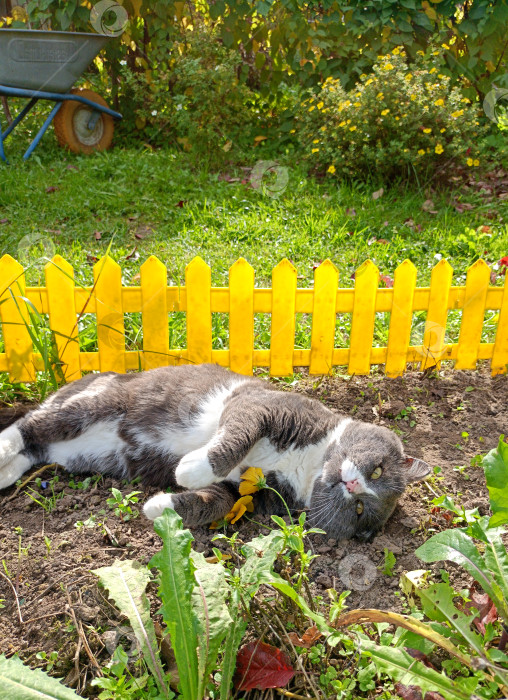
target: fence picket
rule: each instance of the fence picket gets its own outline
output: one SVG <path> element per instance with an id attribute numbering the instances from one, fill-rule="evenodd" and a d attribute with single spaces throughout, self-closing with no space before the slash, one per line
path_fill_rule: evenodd
<path id="1" fill-rule="evenodd" d="M 29 317 L 27 306 L 23 298 L 25 294 L 25 277 L 22 265 L 9 255 L 4 255 L 0 260 L 0 313 L 9 377 L 9 381 L 16 382 L 33 381 L 35 377 L 35 370 L 33 362 L 33 347 L 31 338 L 27 328 Z"/>
<path id="2" fill-rule="evenodd" d="M 491 364 L 492 375 L 506 373 L 508 369 L 508 274 L 505 274 L 505 280 L 503 294 L 496 335 Z"/>
<path id="3" fill-rule="evenodd" d="M 490 280 L 490 270 L 487 264 L 482 260 L 478 260 L 469 268 L 466 279 L 466 286 L 455 368 L 456 369 L 475 369 L 478 357 L 485 311 L 487 292 Z"/>
<path id="4" fill-rule="evenodd" d="M 125 333 L 122 298 L 121 268 L 113 259 L 106 255 L 93 266 L 95 287 L 94 294 L 96 308 L 99 361 L 100 372 L 113 371 L 122 373 L 126 371 L 125 350 Z"/>
<path id="5" fill-rule="evenodd" d="M 211 269 L 200 257 L 196 257 L 187 265 L 185 273 L 187 302 L 187 358 L 190 363 L 197 364 L 211 362 L 212 344 L 211 288 Z"/>
<path id="6" fill-rule="evenodd" d="M 145 370 L 157 367 L 175 364 L 169 350 L 169 336 L 167 298 L 167 270 L 163 263 L 154 256 L 150 256 L 140 268 L 142 304 L 143 348 L 143 366 Z"/>
<path id="7" fill-rule="evenodd" d="M 245 259 L 241 258 L 231 266 L 229 273 L 230 306 L 229 323 L 230 369 L 243 374 L 252 374 L 253 364 L 254 334 L 254 270 Z"/>
<path id="8" fill-rule="evenodd" d="M 402 375 L 406 368 L 407 357 L 411 334 L 414 294 L 416 283 L 417 270 L 410 260 L 406 260 L 397 267 L 394 276 L 394 281 L 389 331 L 385 372 L 387 376 L 394 377 Z"/>
<path id="9" fill-rule="evenodd" d="M 67 382 L 74 381 L 81 377 L 80 353 L 77 316 L 75 302 L 75 294 L 74 271 L 71 265 L 59 255 L 55 255 L 45 266 L 45 275 L 47 291 L 49 318 L 50 327 L 53 332 L 59 358 L 62 364 L 62 372 Z"/>
<path id="10" fill-rule="evenodd" d="M 355 276 L 355 291 L 351 330 L 348 374 L 368 374 L 371 366 L 371 354 L 374 331 L 376 298 L 379 281 L 379 269 L 368 259 L 357 270 Z"/>
<path id="11" fill-rule="evenodd" d="M 335 338 L 336 310 L 336 304 L 339 276 L 338 271 L 330 260 L 326 260 L 315 270 L 314 279 L 314 293 L 312 319 L 311 346 L 309 374 L 329 374 L 333 366 L 333 354 Z"/>
<path id="12" fill-rule="evenodd" d="M 453 269 L 446 260 L 441 260 L 433 269 L 431 274 L 430 293 L 422 349 L 422 356 L 421 371 L 433 366 L 439 369 L 445 348 L 445 335 L 448 312 L 448 303 L 453 274 Z"/>
<path id="13" fill-rule="evenodd" d="M 272 303 L 270 357 L 270 375 L 275 376 L 285 376 L 293 374 L 293 357 L 295 338 L 295 312 L 297 281 L 297 269 L 285 258 L 272 270 Z"/>

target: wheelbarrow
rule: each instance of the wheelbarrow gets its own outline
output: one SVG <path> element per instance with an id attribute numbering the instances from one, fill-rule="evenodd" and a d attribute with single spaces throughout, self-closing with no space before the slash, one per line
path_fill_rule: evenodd
<path id="1" fill-rule="evenodd" d="M 39 143 L 50 124 L 54 121 L 55 134 L 60 145 L 78 153 L 89 153 L 93 151 L 107 149 L 112 143 L 115 119 L 121 119 L 122 115 L 110 109 L 100 95 L 88 89 L 71 89 L 74 84 L 111 37 L 102 34 L 14 29 L 0 29 L 0 96 L 30 98 L 28 102 L 4 132 L 0 126 L 0 158 L 5 161 L 4 141 L 40 100 L 47 100 L 55 103 L 44 123 L 23 156 L 25 160 L 29 158 Z"/>

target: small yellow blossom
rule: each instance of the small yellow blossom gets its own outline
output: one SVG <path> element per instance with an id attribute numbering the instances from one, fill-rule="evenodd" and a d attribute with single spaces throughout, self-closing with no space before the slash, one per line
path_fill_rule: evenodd
<path id="1" fill-rule="evenodd" d="M 467 164 L 469 167 L 473 166 L 473 159 L 471 158 L 467 158 Z"/>
<path id="2" fill-rule="evenodd" d="M 308 111 L 310 112 L 314 110 L 315 108 L 315 107 L 313 104 L 309 109 Z"/>
<path id="3" fill-rule="evenodd" d="M 469 104 L 470 102 L 471 104 L 471 100 L 469 98 L 465 97 L 461 99 L 461 102 Z"/>
<path id="4" fill-rule="evenodd" d="M 462 108 L 461 110 L 457 110 L 451 113 L 452 118 L 457 118 L 461 116 L 464 112 L 464 110 Z"/>
<path id="5" fill-rule="evenodd" d="M 383 99 L 384 97 L 384 96 L 383 92 L 379 92 L 376 97 L 376 99 Z"/>
<path id="6" fill-rule="evenodd" d="M 405 80 L 407 80 L 408 81 L 412 79 L 412 73 L 408 73 L 407 75 L 406 73 Z"/>
<path id="7" fill-rule="evenodd" d="M 383 116 L 387 115 L 390 111 L 391 110 L 387 108 L 387 109 L 382 110 L 381 115 Z"/>
<path id="8" fill-rule="evenodd" d="M 436 72 L 437 70 L 434 66 L 429 72 L 429 74 L 432 74 Z"/>
<path id="9" fill-rule="evenodd" d="M 423 149 L 419 149 L 418 151 L 418 155 L 423 155 L 425 154 L 425 150 Z"/>
<path id="10" fill-rule="evenodd" d="M 383 66 L 383 70 L 388 71 L 394 69 L 394 68 L 393 64 L 389 63 L 388 63 Z"/>
<path id="11" fill-rule="evenodd" d="M 322 102 L 317 103 L 317 107 L 320 111 L 324 106 L 324 102 L 320 101 Z"/>
<path id="12" fill-rule="evenodd" d="M 370 78 L 366 81 L 365 86 L 369 86 L 373 81 L 373 80 L 374 79 Z"/>
<path id="13" fill-rule="evenodd" d="M 327 127 L 326 125 L 322 125 L 324 126 L 320 127 L 321 132 L 322 131 L 326 131 Z"/>
<path id="14" fill-rule="evenodd" d="M 253 512 L 254 508 L 252 496 L 248 495 L 242 497 L 236 501 L 231 510 L 224 518 L 222 522 L 233 524 L 243 516 L 245 512 Z M 217 529 L 222 523 L 215 521 L 210 524 L 210 529 Z"/>
<path id="15" fill-rule="evenodd" d="M 296 131 L 295 129 L 291 129 L 290 132 L 290 134 L 292 134 L 296 132 Z"/>
<path id="16" fill-rule="evenodd" d="M 473 162 L 474 167 L 475 166 L 479 166 L 480 165 L 480 161 L 477 159 L 476 158 Z"/>
<path id="17" fill-rule="evenodd" d="M 333 164 L 328 167 L 327 172 L 333 174 L 336 172 L 336 169 L 334 165 Z"/>
<path id="18" fill-rule="evenodd" d="M 445 43 L 444 43 L 440 46 L 443 46 L 441 47 L 447 50 L 449 50 L 449 46 Z"/>
<path id="19" fill-rule="evenodd" d="M 443 153 L 444 148 L 443 148 L 442 144 L 437 144 L 435 148 L 435 152 L 436 154 L 440 154 Z"/>
<path id="20" fill-rule="evenodd" d="M 424 128 L 423 131 L 425 134 L 428 134 L 432 132 L 432 129 L 430 128 Z"/>
<path id="21" fill-rule="evenodd" d="M 434 102 L 435 106 L 443 106 L 444 104 L 444 100 L 441 98 L 440 98 Z"/>
<path id="22" fill-rule="evenodd" d="M 312 154 L 319 152 L 319 148 L 314 148 L 311 150 Z"/>
<path id="23" fill-rule="evenodd" d="M 238 489 L 240 494 L 244 496 L 254 493 L 266 486 L 266 481 L 263 472 L 261 468 L 249 467 L 241 476 L 241 482 Z"/>
<path id="24" fill-rule="evenodd" d="M 415 101 L 417 98 L 418 97 L 414 94 L 412 94 L 410 99 L 412 100 L 410 101 Z"/>
<path id="25" fill-rule="evenodd" d="M 355 102 L 354 105 L 356 107 L 360 107 L 361 105 L 361 103 L 359 102 Z"/>
<path id="26" fill-rule="evenodd" d="M 440 133 L 444 133 L 446 130 L 447 129 L 444 128 L 440 129 Z"/>
<path id="27" fill-rule="evenodd" d="M 314 144 L 319 143 L 319 139 L 314 139 L 313 142 Z"/>
<path id="28" fill-rule="evenodd" d="M 395 55 L 399 55 L 400 54 L 400 50 L 397 46 L 396 48 L 394 48 L 392 52 L 394 56 Z"/>
<path id="29" fill-rule="evenodd" d="M 343 121 L 339 123 L 339 127 L 344 127 L 346 125 L 346 121 Z"/>
<path id="30" fill-rule="evenodd" d="M 350 127 L 349 128 L 350 131 L 354 131 L 358 128 L 354 125 Z"/>

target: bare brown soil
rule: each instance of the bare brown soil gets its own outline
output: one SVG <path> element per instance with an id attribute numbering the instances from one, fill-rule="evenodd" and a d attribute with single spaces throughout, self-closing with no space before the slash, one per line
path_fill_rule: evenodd
<path id="1" fill-rule="evenodd" d="M 424 567 L 413 552 L 431 533 L 450 526 L 445 513 L 432 508 L 431 500 L 443 491 L 468 508 L 478 507 L 481 513 L 488 513 L 488 499 L 482 467 L 469 465 L 472 457 L 496 447 L 500 434 L 508 430 L 508 382 L 506 377 L 491 378 L 487 372 L 446 372 L 437 377 L 411 373 L 400 379 L 390 380 L 383 377 L 302 379 L 293 389 L 318 398 L 334 410 L 396 429 L 412 455 L 422 458 L 442 470 L 435 480 L 409 489 L 385 529 L 370 545 L 313 536 L 310 545 L 320 556 L 312 563 L 311 588 L 314 596 L 325 595 L 326 588 L 354 589 L 348 600 L 349 608 L 362 607 L 401 610 L 403 606 L 398 587 L 400 572 Z M 79 674 L 81 690 L 93 676 L 95 659 L 104 664 L 110 656 L 111 640 L 126 631 L 125 622 L 98 587 L 91 569 L 111 564 L 115 558 L 135 558 L 146 564 L 159 547 L 160 540 L 153 532 L 152 523 L 141 516 L 123 524 L 105 504 L 113 485 L 128 493 L 132 488 L 105 478 L 85 491 L 69 488 L 70 476 L 59 468 L 58 494 L 63 494 L 51 513 L 47 513 L 21 490 L 13 499 L 14 487 L 2 493 L 0 531 L 0 601 L 4 598 L 0 616 L 0 653 L 17 654 L 32 666 L 44 666 L 35 657 L 36 652 L 57 650 L 60 656 L 53 672 L 75 687 Z M 226 549 L 224 544 L 210 542 L 216 533 L 204 527 L 193 530 L 197 550 L 211 555 L 211 545 Z M 98 528 L 78 530 L 74 525 L 105 508 L 106 535 Z M 262 527 L 245 519 L 237 524 L 243 542 L 260 533 Z M 385 576 L 377 567 L 383 567 L 385 547 L 397 556 L 393 576 Z M 458 584 L 468 585 L 467 578 L 456 572 Z M 253 515 L 259 522 L 270 523 L 269 518 Z M 43 473 L 44 480 L 52 477 L 52 470 Z M 6 571 L 13 587 L 5 578 Z"/>

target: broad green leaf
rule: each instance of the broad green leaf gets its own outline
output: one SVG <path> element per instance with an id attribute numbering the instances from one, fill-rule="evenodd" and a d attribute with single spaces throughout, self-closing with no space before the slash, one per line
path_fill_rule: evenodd
<path id="1" fill-rule="evenodd" d="M 498 613 L 508 625 L 508 554 L 502 538 L 506 531 L 504 527 L 496 528 L 489 527 L 488 518 L 483 518 L 475 523 L 471 530 L 473 535 L 479 539 L 485 544 L 484 555 L 484 559 L 488 570 L 493 578 L 492 585 L 496 597 L 491 597 L 497 609 Z"/>
<path id="2" fill-rule="evenodd" d="M 229 587 L 226 580 L 224 567 L 220 563 L 212 564 L 207 562 L 203 554 L 192 551 L 191 555 L 195 568 L 196 585 L 192 596 L 192 604 L 198 620 L 198 633 L 200 640 L 198 651 L 198 657 L 200 676 L 206 679 L 217 666 L 217 657 L 220 646 L 233 622 L 226 603 L 229 593 Z"/>
<path id="3" fill-rule="evenodd" d="M 490 503 L 493 515 L 490 521 L 490 526 L 493 527 L 508 523 L 508 444 L 504 442 L 504 435 L 500 435 L 498 447 L 492 450 L 483 458 L 482 465 L 485 470 L 487 485 L 489 491 Z"/>
<path id="4" fill-rule="evenodd" d="M 398 681 L 406 685 L 418 685 L 423 697 L 428 692 L 438 692 L 447 700 L 470 700 L 470 694 L 463 691 L 456 686 L 455 682 L 433 669 L 427 667 L 422 662 L 417 661 L 402 649 L 388 646 L 381 646 L 361 635 L 358 646 L 360 652 L 368 652 L 374 661 L 378 670 L 387 673 L 393 680 Z"/>
<path id="5" fill-rule="evenodd" d="M 486 565 L 474 544 L 473 540 L 459 529 L 442 531 L 432 537 L 416 550 L 415 554 L 423 561 L 428 563 L 443 560 L 452 561 L 462 566 L 481 586 L 486 593 L 493 599 L 497 597 L 491 583 L 491 579 L 486 571 Z"/>
<path id="6" fill-rule="evenodd" d="M 243 546 L 241 550 L 246 559 L 245 563 L 240 570 L 240 582 L 242 590 L 251 597 L 253 597 L 262 583 L 268 583 L 273 577 L 273 572 L 272 570 L 274 562 L 284 546 L 284 535 L 279 530 L 272 530 L 268 535 L 255 538 Z"/>
<path id="7" fill-rule="evenodd" d="M 63 685 L 58 679 L 49 676 L 40 669 L 31 669 L 23 664 L 21 660 L 16 656 L 10 658 L 0 655 L 0 700 L 75 700 L 80 697 L 72 690 Z"/>
<path id="8" fill-rule="evenodd" d="M 150 560 L 149 567 L 157 567 L 160 572 L 160 595 L 162 602 L 161 611 L 169 632 L 172 646 L 179 671 L 182 700 L 202 700 L 204 679 L 199 676 L 197 649 L 199 643 L 197 619 L 192 607 L 192 595 L 195 584 L 194 568 L 190 555 L 193 538 L 189 530 L 182 528 L 182 519 L 170 508 L 154 521 L 154 529 L 163 541 L 163 548 Z"/>
<path id="9" fill-rule="evenodd" d="M 91 572 L 98 576 L 103 586 L 108 589 L 110 595 L 123 614 L 127 616 L 141 648 L 143 657 L 156 681 L 160 692 L 167 693 L 168 689 L 164 679 L 164 673 L 160 660 L 154 626 L 150 614 L 150 604 L 145 593 L 146 587 L 151 578 L 150 573 L 147 568 L 136 561 L 124 560 L 116 560 L 112 566 L 99 568 Z"/>

